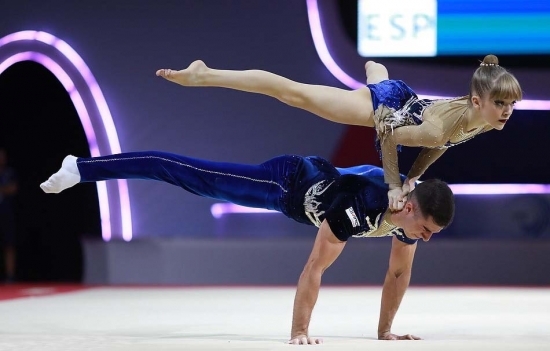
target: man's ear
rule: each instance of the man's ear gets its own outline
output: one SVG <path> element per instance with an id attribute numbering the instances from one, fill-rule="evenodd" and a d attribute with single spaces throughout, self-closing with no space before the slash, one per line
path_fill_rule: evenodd
<path id="1" fill-rule="evenodd" d="M 404 209 L 405 210 L 407 214 L 413 212 L 414 212 L 415 208 L 415 204 L 411 201 L 410 200 L 405 204 Z"/>

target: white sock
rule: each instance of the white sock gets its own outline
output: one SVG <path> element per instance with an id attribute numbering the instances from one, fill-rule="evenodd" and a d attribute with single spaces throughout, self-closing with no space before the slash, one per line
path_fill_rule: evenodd
<path id="1" fill-rule="evenodd" d="M 50 176 L 48 180 L 40 184 L 41 189 L 46 193 L 58 193 L 66 189 L 75 185 L 80 182 L 80 174 L 76 163 L 77 157 L 69 155 L 64 158 L 60 170 L 51 176 Z"/>

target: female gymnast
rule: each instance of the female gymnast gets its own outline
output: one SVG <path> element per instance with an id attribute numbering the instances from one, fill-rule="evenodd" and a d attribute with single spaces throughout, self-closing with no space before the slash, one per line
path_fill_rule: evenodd
<path id="1" fill-rule="evenodd" d="M 390 80 L 386 67 L 374 61 L 367 61 L 366 66 L 367 86 L 356 90 L 347 90 L 333 87 L 300 83 L 263 70 L 220 70 L 207 67 L 203 61 L 197 60 L 183 70 L 159 69 L 156 75 L 183 86 L 221 87 L 271 96 L 291 106 L 303 109 L 331 121 L 346 124 L 374 127 L 377 133 L 376 146 L 382 157 L 385 181 L 389 186 L 388 196 L 391 211 L 401 210 L 411 189 L 409 185 L 414 183 L 449 147 L 465 142 L 480 134 L 493 129 L 502 130 L 512 113 L 516 102 L 522 100 L 522 91 L 518 80 L 508 71 L 500 65 L 496 56 L 488 54 L 472 76 L 468 95 L 447 99 L 420 99 L 406 83 L 400 80 Z M 397 151 L 402 146 L 423 147 L 408 173 L 406 182 L 400 182 Z"/>

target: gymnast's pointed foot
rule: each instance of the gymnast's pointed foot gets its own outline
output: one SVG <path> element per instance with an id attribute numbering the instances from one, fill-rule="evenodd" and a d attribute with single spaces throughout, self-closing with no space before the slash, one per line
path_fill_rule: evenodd
<path id="1" fill-rule="evenodd" d="M 59 193 L 64 190 L 75 185 L 80 182 L 80 174 L 76 162 L 77 158 L 71 155 L 67 155 L 64 159 L 61 167 L 58 172 L 49 177 L 50 178 L 41 184 L 40 183 L 40 188 L 46 193 Z"/>
<path id="2" fill-rule="evenodd" d="M 202 60 L 196 60 L 189 65 L 186 69 L 180 70 L 165 69 L 161 69 L 156 72 L 156 75 L 172 82 L 179 84 L 183 86 L 198 86 L 202 85 L 204 73 L 206 73 L 209 69 Z"/>

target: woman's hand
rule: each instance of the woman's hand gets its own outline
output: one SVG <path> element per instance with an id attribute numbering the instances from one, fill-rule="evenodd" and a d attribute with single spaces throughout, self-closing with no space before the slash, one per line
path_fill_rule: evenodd
<path id="1" fill-rule="evenodd" d="M 397 187 L 388 191 L 388 193 L 389 207 L 390 211 L 401 211 L 403 208 L 406 201 L 406 196 L 409 192 L 404 192 L 402 187 Z"/>
<path id="2" fill-rule="evenodd" d="M 416 177 L 412 178 L 406 178 L 404 182 L 402 187 L 403 191 L 405 194 L 406 195 L 412 191 L 414 190 L 416 184 L 415 184 L 419 177 Z"/>

